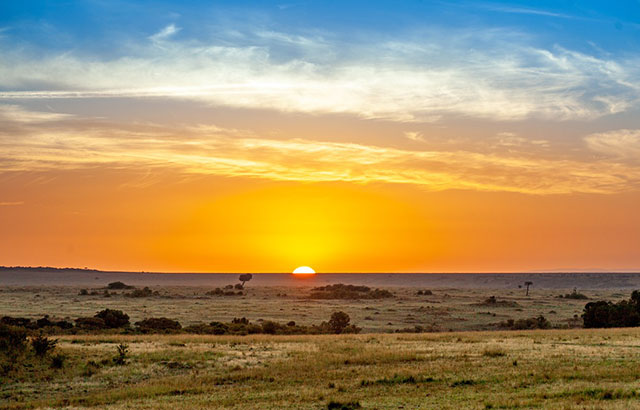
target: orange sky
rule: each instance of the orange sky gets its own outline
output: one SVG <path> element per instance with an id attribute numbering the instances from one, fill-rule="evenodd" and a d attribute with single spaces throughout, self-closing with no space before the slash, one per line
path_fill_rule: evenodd
<path id="1" fill-rule="evenodd" d="M 467 271 L 513 271 L 543 269 L 631 269 L 638 264 L 640 217 L 633 206 L 640 200 L 638 193 L 616 194 L 532 195 L 519 193 L 475 192 L 455 190 L 428 192 L 412 186 L 376 184 L 273 182 L 236 177 L 201 176 L 184 180 L 170 173 L 158 172 L 159 181 L 148 185 L 131 183 L 140 177 L 129 170 L 95 169 L 36 173 L 5 174 L 0 181 L 7 196 L 24 203 L 3 206 L 0 221 L 3 227 L 0 243 L 4 265 L 88 266 L 102 269 L 160 271 L 264 271 L 287 272 L 301 265 L 308 265 L 321 272 L 364 271 L 380 272 Z"/>
<path id="2" fill-rule="evenodd" d="M 136 271 L 251 272 L 289 272 L 304 264 L 320 272 L 466 272 L 556 270 L 640 270 L 640 41 L 631 6 L 552 4 L 516 7 L 448 2 L 301 2 L 285 5 L 268 2 L 155 2 L 153 7 L 135 2 L 0 2 L 0 265 L 75 267 Z"/>

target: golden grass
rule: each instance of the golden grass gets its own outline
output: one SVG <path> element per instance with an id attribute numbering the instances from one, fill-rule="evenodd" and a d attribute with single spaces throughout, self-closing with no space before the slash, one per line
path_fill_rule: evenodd
<path id="1" fill-rule="evenodd" d="M 69 356 L 67 369 L 51 373 L 51 379 L 33 383 L 16 383 L 2 386 L 3 407 L 94 407 L 120 409 L 127 408 L 226 408 L 233 409 L 326 408 L 328 401 L 357 402 L 365 408 L 542 408 L 640 408 L 640 329 L 609 329 L 605 330 L 564 330 L 500 332 L 462 332 L 427 334 L 383 334 L 292 336 L 113 335 L 61 336 L 58 350 Z M 100 365 L 92 375 L 82 373 L 88 361 L 113 357 L 117 343 L 128 343 L 131 352 L 126 366 Z"/>

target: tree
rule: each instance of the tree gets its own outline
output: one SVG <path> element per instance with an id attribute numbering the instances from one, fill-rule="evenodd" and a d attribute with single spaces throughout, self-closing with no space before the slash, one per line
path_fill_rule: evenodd
<path id="1" fill-rule="evenodd" d="M 242 287 L 244 287 L 245 282 L 250 281 L 252 278 L 252 274 L 248 273 L 246 274 L 241 274 L 239 277 L 239 279 L 242 283 Z"/>
<path id="2" fill-rule="evenodd" d="M 350 322 L 350 318 L 348 314 L 342 311 L 338 311 L 333 313 L 328 323 L 330 329 L 333 333 L 338 334 L 342 333 L 348 327 Z"/>
<path id="3" fill-rule="evenodd" d="M 530 295 L 529 294 L 529 288 L 532 284 L 533 286 L 533 282 L 529 281 L 527 281 L 524 283 L 526 287 L 526 296 Z"/>

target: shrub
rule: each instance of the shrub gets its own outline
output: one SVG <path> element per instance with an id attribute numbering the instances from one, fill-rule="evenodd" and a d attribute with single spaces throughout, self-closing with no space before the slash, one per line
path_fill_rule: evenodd
<path id="1" fill-rule="evenodd" d="M 361 407 L 360 403 L 356 401 L 347 402 L 345 403 L 334 401 L 333 400 L 328 403 L 327 408 L 329 410 L 351 410 L 360 409 Z"/>
<path id="2" fill-rule="evenodd" d="M 23 351 L 26 346 L 27 339 L 26 334 L 26 330 L 23 328 L 12 326 L 4 324 L 0 324 L 0 353 L 6 353 L 11 354 Z"/>
<path id="3" fill-rule="evenodd" d="M 551 324 L 544 316 L 540 315 L 540 316 L 533 318 L 523 319 L 519 319 L 515 321 L 512 319 L 502 322 L 498 325 L 501 327 L 508 328 L 514 330 L 520 330 L 543 329 L 547 329 L 551 328 Z"/>
<path id="4" fill-rule="evenodd" d="M 49 339 L 41 334 L 31 339 L 31 344 L 37 356 L 42 357 L 46 355 L 50 351 L 54 349 L 58 341 L 57 340 Z"/>
<path id="5" fill-rule="evenodd" d="M 338 334 L 343 333 L 345 329 L 349 326 L 350 318 L 348 314 L 342 311 L 338 311 L 333 313 L 328 323 L 330 330 L 334 333 Z"/>
<path id="6" fill-rule="evenodd" d="M 62 369 L 66 360 L 66 356 L 63 354 L 57 354 L 53 356 L 52 357 L 51 367 L 55 369 Z"/>
<path id="7" fill-rule="evenodd" d="M 33 323 L 31 319 L 27 318 L 4 316 L 0 321 L 2 323 L 6 325 L 17 327 L 22 327 L 32 329 L 30 328 L 35 328 L 35 324 Z"/>
<path id="8" fill-rule="evenodd" d="M 640 314 L 638 311 L 638 306 L 628 301 L 622 301 L 614 304 L 608 301 L 591 302 L 586 304 L 582 315 L 585 328 L 599 328 L 622 327 L 635 327 L 640 325 Z"/>
<path id="9" fill-rule="evenodd" d="M 160 292 L 154 291 L 156 292 L 152 291 L 149 287 L 145 287 L 142 289 L 135 289 L 131 292 L 124 295 L 127 297 L 132 297 L 137 298 L 154 296 L 158 296 Z"/>
<path id="10" fill-rule="evenodd" d="M 116 282 L 109 283 L 107 286 L 108 289 L 113 290 L 119 290 L 130 289 L 134 289 L 134 286 L 127 285 L 124 283 L 120 281 L 116 281 Z"/>
<path id="11" fill-rule="evenodd" d="M 377 289 L 373 290 L 366 286 L 362 286 L 339 284 L 334 284 L 313 288 L 309 298 L 314 299 L 380 299 L 393 297 L 393 294 L 387 290 L 381 289 Z"/>
<path id="12" fill-rule="evenodd" d="M 173 320 L 163 317 L 158 318 L 149 318 L 135 323 L 135 324 L 141 332 L 146 333 L 160 332 L 165 333 L 173 333 L 179 331 L 182 327 L 178 321 Z"/>
<path id="13" fill-rule="evenodd" d="M 129 324 L 129 316 L 121 311 L 120 310 L 106 309 L 96 313 L 95 317 L 103 320 L 106 327 L 111 328 L 115 328 L 124 327 Z"/>
<path id="14" fill-rule="evenodd" d="M 224 295 L 224 291 L 223 290 L 219 288 L 216 288 L 213 290 L 205 292 L 205 295 L 214 296 L 220 296 Z"/>
<path id="15" fill-rule="evenodd" d="M 84 296 L 89 295 L 89 291 L 88 293 L 87 289 L 82 289 L 79 291 L 79 295 Z"/>
<path id="16" fill-rule="evenodd" d="M 117 355 L 113 360 L 114 364 L 118 365 L 122 365 L 126 364 L 126 359 L 128 355 L 129 350 L 128 349 L 128 345 L 122 343 L 117 346 Z"/>
<path id="17" fill-rule="evenodd" d="M 80 317 L 75 320 L 76 325 L 78 328 L 90 330 L 95 330 L 104 329 L 108 328 L 105 323 L 103 319 L 96 317 Z"/>
<path id="18" fill-rule="evenodd" d="M 564 295 L 558 295 L 558 298 L 570 299 L 583 300 L 589 299 L 586 295 L 579 293 L 578 293 L 576 288 L 574 288 L 572 292 Z"/>

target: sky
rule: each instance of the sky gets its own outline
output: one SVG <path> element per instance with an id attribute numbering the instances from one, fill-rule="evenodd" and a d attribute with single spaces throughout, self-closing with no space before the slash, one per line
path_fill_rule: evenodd
<path id="1" fill-rule="evenodd" d="M 289 272 L 304 264 L 320 272 L 504 272 L 590 270 L 640 270 L 640 35 L 640 1 L 259 1 L 41 1 L 0 2 L 0 265 L 82 267 L 112 270 L 179 272 Z"/>

